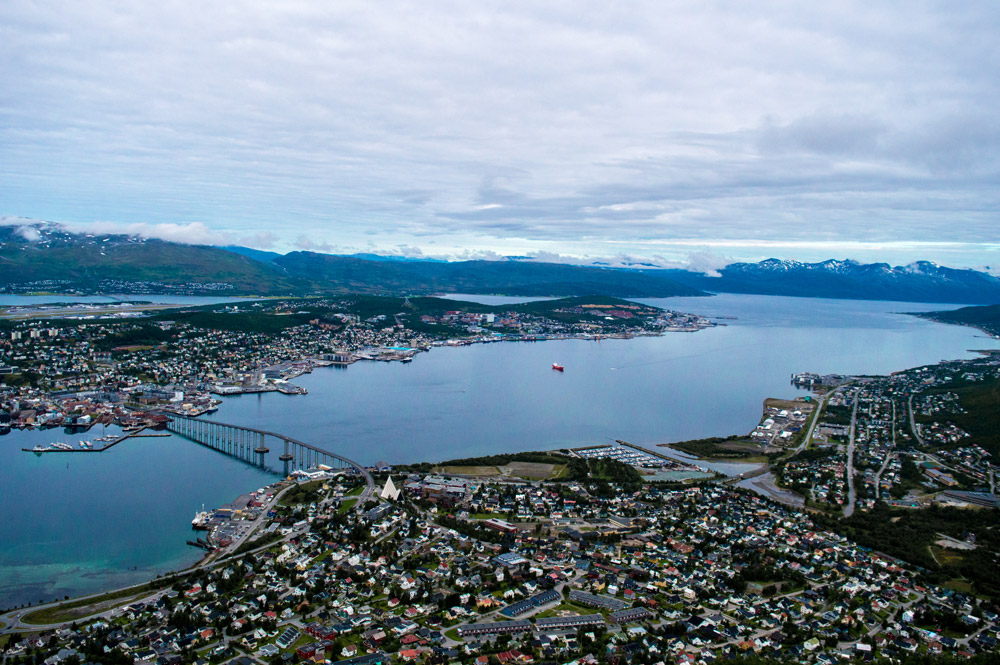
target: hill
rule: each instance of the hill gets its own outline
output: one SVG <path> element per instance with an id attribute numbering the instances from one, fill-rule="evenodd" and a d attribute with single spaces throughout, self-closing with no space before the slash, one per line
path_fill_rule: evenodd
<path id="1" fill-rule="evenodd" d="M 987 306 L 975 306 L 960 308 L 955 310 L 913 313 L 917 316 L 941 322 L 976 327 L 990 334 L 1000 336 L 1000 305 L 989 305 Z"/>
<path id="2" fill-rule="evenodd" d="M 370 293 L 405 293 L 424 294 L 453 292 L 464 293 L 496 293 L 518 296 L 564 296 L 598 294 L 621 297 L 659 297 L 705 295 L 699 289 L 679 284 L 664 274 L 546 263 L 507 261 L 472 261 L 450 262 L 410 261 L 372 261 L 364 259 L 307 252 L 293 252 L 272 260 L 290 275 L 312 279 L 319 284 L 345 292 Z"/>
<path id="3" fill-rule="evenodd" d="M 369 255 L 341 256 L 302 251 L 281 254 L 235 246 L 225 247 L 199 246 L 121 235 L 73 234 L 56 224 L 0 226 L 0 290 L 8 292 L 55 291 L 146 293 L 164 292 L 287 295 L 364 293 L 368 294 L 421 295 L 452 292 L 530 296 L 578 296 L 597 294 L 619 297 L 660 297 L 704 295 L 709 292 L 899 301 L 982 304 L 1000 304 L 1000 279 L 986 273 L 942 267 L 928 262 L 892 267 L 885 263 L 863 264 L 851 260 L 810 263 L 773 259 L 753 263 L 733 263 L 721 269 L 717 277 L 685 270 L 583 266 L 516 259 L 493 261 L 443 261 Z"/>
<path id="4" fill-rule="evenodd" d="M 18 293 L 37 291 L 67 292 L 152 293 L 171 291 L 194 294 L 263 295 L 345 294 L 427 294 L 449 292 L 502 293 L 513 295 L 561 296 L 597 294 L 626 297 L 655 297 L 705 295 L 698 289 L 676 283 L 664 274 L 647 275 L 632 271 L 555 264 L 496 261 L 437 262 L 431 261 L 390 261 L 297 252 L 282 255 L 243 248 L 199 246 L 121 235 L 72 234 L 51 223 L 17 227 L 0 226 L 0 284 L 4 291 Z"/>
<path id="5" fill-rule="evenodd" d="M 15 292 L 29 290 L 62 291 L 73 290 L 111 292 L 162 292 L 162 286 L 184 287 L 185 292 L 196 293 L 258 294 L 267 295 L 292 292 L 310 287 L 307 280 L 286 276 L 265 263 L 214 247 L 189 245 L 120 235 L 94 235 L 72 234 L 53 227 L 39 228 L 37 237 L 28 240 L 16 227 L 0 227 L 0 283 Z"/>

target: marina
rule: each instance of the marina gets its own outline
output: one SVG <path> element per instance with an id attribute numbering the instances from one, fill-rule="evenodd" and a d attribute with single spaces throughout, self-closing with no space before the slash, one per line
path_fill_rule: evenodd
<path id="1" fill-rule="evenodd" d="M 37 445 L 31 448 L 21 448 L 25 452 L 30 452 L 40 455 L 47 453 L 99 453 L 110 449 L 130 438 L 138 436 L 152 436 L 140 434 L 150 426 L 144 426 L 137 429 L 132 429 L 117 437 L 99 437 L 90 441 L 79 441 L 78 448 L 63 442 L 53 442 L 47 446 Z M 103 446 L 95 448 L 93 442 L 106 442 Z"/>
<path id="2" fill-rule="evenodd" d="M 650 480 L 673 482 L 684 482 L 707 479 L 723 475 L 711 471 L 693 462 L 684 462 L 663 454 L 617 439 L 614 444 L 571 449 L 571 454 L 586 459 L 611 459 L 634 467 Z"/>

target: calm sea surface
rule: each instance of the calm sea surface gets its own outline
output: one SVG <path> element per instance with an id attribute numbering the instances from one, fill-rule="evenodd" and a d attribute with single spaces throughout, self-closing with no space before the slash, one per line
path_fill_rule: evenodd
<path id="1" fill-rule="evenodd" d="M 972 355 L 970 350 L 1000 347 L 975 329 L 936 324 L 896 313 L 948 308 L 940 305 L 723 295 L 711 297 L 643 301 L 672 309 L 729 317 L 723 326 L 698 332 L 623 340 L 504 343 L 433 349 L 408 364 L 359 362 L 344 369 L 323 368 L 293 381 L 309 390 L 307 397 L 270 394 L 227 398 L 213 419 L 281 432 L 364 463 L 434 461 L 495 453 L 608 443 L 616 439 L 644 445 L 749 431 L 757 423 L 764 398 L 802 395 L 788 383 L 792 372 L 882 373 Z M 195 563 L 199 552 L 185 545 L 192 515 L 203 503 L 212 508 L 274 480 L 273 476 L 177 437 L 132 439 L 103 454 L 35 455 L 19 449 L 58 440 L 72 442 L 101 435 L 67 436 L 60 429 L 41 432 L 12 432 L 0 441 L 0 607 L 87 593 L 139 581 Z M 566 366 L 563 373 L 551 371 L 553 361 Z"/>

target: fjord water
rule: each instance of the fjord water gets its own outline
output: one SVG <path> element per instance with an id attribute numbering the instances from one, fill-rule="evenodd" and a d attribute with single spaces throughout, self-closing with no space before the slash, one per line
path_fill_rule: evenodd
<path id="1" fill-rule="evenodd" d="M 483 344 L 441 349 L 418 355 L 412 363 L 358 363 L 339 370 L 319 370 L 294 381 L 311 391 L 307 398 L 248 396 L 227 399 L 215 416 L 223 422 L 244 423 L 290 434 L 364 463 L 434 461 L 512 451 L 533 450 L 608 443 L 618 439 L 643 445 L 747 432 L 758 422 L 764 398 L 807 394 L 789 385 L 792 372 L 884 373 L 941 360 L 971 356 L 970 348 L 996 348 L 998 343 L 969 328 L 942 325 L 894 312 L 941 308 L 914 304 L 727 295 L 710 298 L 644 300 L 650 304 L 713 316 L 735 316 L 726 325 L 691 333 L 671 333 L 660 337 Z M 563 373 L 551 371 L 553 361 L 566 367 Z"/>
<path id="2" fill-rule="evenodd" d="M 723 326 L 702 331 L 622 340 L 504 343 L 433 349 L 408 364 L 363 362 L 342 369 L 322 368 L 293 382 L 310 390 L 307 396 L 268 394 L 227 398 L 211 419 L 284 433 L 363 463 L 433 461 L 496 453 L 609 443 L 616 439 L 644 445 L 749 431 L 757 423 L 764 398 L 803 395 L 788 383 L 792 372 L 882 373 L 972 355 L 971 349 L 996 349 L 1000 344 L 974 329 L 939 324 L 897 313 L 949 308 L 941 305 L 723 295 L 714 297 L 643 301 L 675 310 L 730 317 Z M 33 455 L 19 449 L 54 440 L 76 441 L 47 432 L 15 432 L 0 439 L 0 534 L 0 607 L 89 592 L 146 579 L 197 561 L 198 553 L 185 545 L 192 515 L 203 503 L 212 508 L 271 481 L 274 477 L 177 437 L 129 440 L 105 454 Z M 551 371 L 553 361 L 565 365 L 565 373 Z"/>
<path id="3" fill-rule="evenodd" d="M 39 431 L 13 431 L 0 440 L 0 609 L 102 591 L 148 580 L 159 574 L 188 567 L 198 561 L 202 552 L 185 544 L 192 535 L 190 520 L 203 503 L 210 508 L 234 500 L 238 495 L 274 481 L 276 477 L 176 436 L 129 439 L 104 453 L 61 453 L 37 455 L 20 450 L 59 441 L 75 445 L 103 434 L 99 426 L 88 433 L 67 434 L 62 428 Z M 121 434 L 117 427 L 107 427 L 107 434 Z"/>

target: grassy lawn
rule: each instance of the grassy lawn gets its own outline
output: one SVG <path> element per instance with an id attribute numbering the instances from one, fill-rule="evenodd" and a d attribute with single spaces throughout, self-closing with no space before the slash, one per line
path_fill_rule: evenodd
<path id="1" fill-rule="evenodd" d="M 56 606 L 35 611 L 24 616 L 22 622 L 28 624 L 48 624 L 72 621 L 122 605 L 127 604 L 133 600 L 150 593 L 152 589 L 146 588 L 114 591 L 94 598 L 75 601 L 69 601 Z"/>
<path id="2" fill-rule="evenodd" d="M 363 484 L 353 488 L 344 494 L 347 496 L 357 496 L 361 494 L 364 490 L 365 486 Z"/>
<path id="3" fill-rule="evenodd" d="M 564 612 L 572 612 L 581 615 L 585 615 L 599 613 L 606 614 L 599 608 L 592 608 L 577 604 L 570 601 L 565 601 L 553 608 L 534 615 L 534 618 L 545 618 L 559 615 Z"/>
<path id="4" fill-rule="evenodd" d="M 316 639 L 307 633 L 303 632 L 301 636 L 285 651 L 290 652 L 295 652 L 298 648 L 314 641 L 316 641 Z"/>
<path id="5" fill-rule="evenodd" d="M 340 505 L 338 509 L 338 514 L 344 514 L 354 507 L 357 502 L 357 499 L 348 499 L 343 501 Z"/>
<path id="6" fill-rule="evenodd" d="M 303 503 L 309 503 L 319 500 L 320 496 L 320 491 L 325 482 L 324 480 L 318 480 L 300 484 L 286 491 L 278 501 L 278 505 L 287 507 Z"/>
<path id="7" fill-rule="evenodd" d="M 936 561 L 943 566 L 960 566 L 963 560 L 963 556 L 958 552 L 935 545 L 930 545 L 929 548 Z"/>
<path id="8" fill-rule="evenodd" d="M 958 578 L 953 578 L 942 585 L 946 588 L 962 593 L 970 595 L 974 595 L 974 591 L 972 585 L 964 579 Z"/>
<path id="9" fill-rule="evenodd" d="M 456 627 L 445 632 L 445 636 L 452 640 L 457 641 L 462 641 L 462 639 L 459 635 Z"/>

